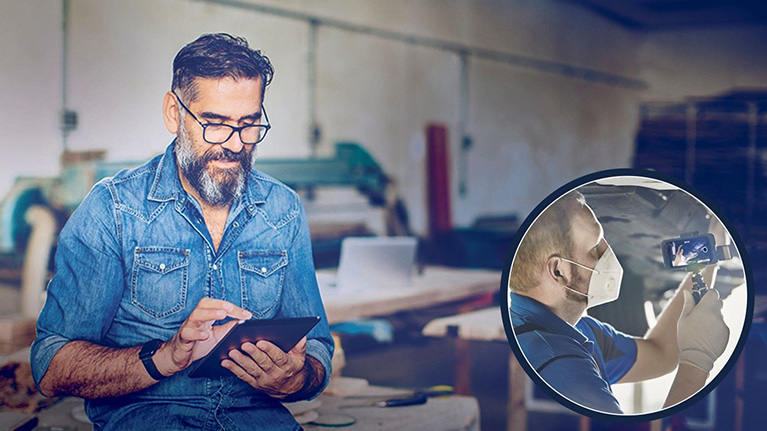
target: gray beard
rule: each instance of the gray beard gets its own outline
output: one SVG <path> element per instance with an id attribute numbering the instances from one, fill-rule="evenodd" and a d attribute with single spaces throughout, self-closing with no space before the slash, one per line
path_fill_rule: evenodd
<path id="1" fill-rule="evenodd" d="M 243 192 L 247 186 L 249 173 L 256 158 L 256 148 L 254 147 L 249 157 L 243 150 L 239 153 L 230 156 L 240 162 L 239 168 L 234 175 L 230 174 L 221 182 L 217 181 L 209 171 L 207 167 L 209 161 L 227 157 L 207 152 L 199 159 L 193 149 L 192 143 L 182 118 L 176 141 L 176 152 L 178 165 L 182 173 L 205 203 L 212 206 L 228 206 L 241 197 Z M 216 146 L 211 144 L 211 148 Z"/>

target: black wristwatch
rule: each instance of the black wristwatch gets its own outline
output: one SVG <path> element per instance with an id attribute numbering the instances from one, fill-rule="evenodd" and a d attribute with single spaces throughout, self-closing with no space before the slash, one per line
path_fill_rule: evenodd
<path id="1" fill-rule="evenodd" d="M 152 357 L 162 344 L 164 342 L 159 339 L 153 339 L 143 344 L 139 353 L 139 357 L 149 375 L 154 379 L 159 381 L 168 377 L 161 374 L 153 362 Z"/>

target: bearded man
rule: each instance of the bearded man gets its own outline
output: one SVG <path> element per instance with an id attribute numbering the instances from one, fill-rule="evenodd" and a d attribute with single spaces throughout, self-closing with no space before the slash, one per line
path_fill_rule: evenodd
<path id="1" fill-rule="evenodd" d="M 96 184 L 62 230 L 55 258 L 55 271 L 37 327 L 38 334 L 31 350 L 33 376 L 40 392 L 49 396 L 72 395 L 86 399 L 86 412 L 97 430 L 176 430 L 301 429 L 280 401 L 308 399 L 318 395 L 330 379 L 333 345 L 315 277 L 308 225 L 297 193 L 253 168 L 257 147 L 270 128 L 264 104 L 264 92 L 274 73 L 268 58 L 249 47 L 245 39 L 225 34 L 208 34 L 183 47 L 174 58 L 171 90 L 165 94 L 163 108 L 165 126 L 176 138 L 162 154 L 134 169 L 123 171 Z M 321 316 L 321 321 L 288 353 L 266 341 L 243 344 L 220 363 L 232 373 L 223 378 L 189 378 L 190 364 L 204 356 L 240 319 Z"/>

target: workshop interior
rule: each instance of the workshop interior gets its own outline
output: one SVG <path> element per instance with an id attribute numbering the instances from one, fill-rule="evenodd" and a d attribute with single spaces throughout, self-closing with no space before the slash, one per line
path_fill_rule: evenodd
<path id="1" fill-rule="evenodd" d="M 272 129 L 259 145 L 255 167 L 298 192 L 309 222 L 316 275 L 335 346 L 331 384 L 317 399 L 287 406 L 305 429 L 584 430 L 758 430 L 767 418 L 761 402 L 767 393 L 767 286 L 767 105 L 767 6 L 758 1 L 602 0 L 460 0 L 452 1 L 168 0 L 133 2 L 86 0 L 41 0 L 0 2 L 0 93 L 3 97 L 0 172 L 0 429 L 93 430 L 77 397 L 45 398 L 33 387 L 29 361 L 36 321 L 45 300 L 60 231 L 96 182 L 159 155 L 173 138 L 162 123 L 162 97 L 170 88 L 173 57 L 180 48 L 202 34 L 221 31 L 242 36 L 270 58 L 276 73 L 263 99 Z M 581 188 L 627 272 L 623 278 L 640 287 L 589 313 L 632 335 L 642 336 L 684 275 L 664 263 L 664 240 L 708 237 L 712 216 L 727 221 L 726 229 L 742 240 L 743 249 L 721 250 L 716 288 L 734 319 L 743 321 L 747 307 L 754 307 L 750 332 L 735 334 L 726 354 L 739 357 L 710 394 L 665 419 L 638 423 L 614 423 L 577 414 L 551 399 L 520 370 L 501 322 L 502 273 L 522 220 L 550 193 L 579 176 L 614 168 L 649 169 L 689 185 L 715 205 L 709 208 L 688 193 L 670 185 L 600 181 Z M 628 411 L 654 410 L 669 381 L 661 380 L 614 387 Z M 746 271 L 751 267 L 753 299 L 746 294 Z M 741 352 L 733 347 L 740 337 L 748 337 Z"/>

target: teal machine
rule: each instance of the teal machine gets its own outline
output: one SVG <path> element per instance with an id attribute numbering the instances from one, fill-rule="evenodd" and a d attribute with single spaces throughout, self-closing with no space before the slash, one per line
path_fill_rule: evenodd
<path id="1" fill-rule="evenodd" d="M 15 254 L 24 251 L 30 227 L 25 220 L 26 211 L 33 205 L 40 205 L 50 208 L 60 217 L 66 218 L 80 203 L 94 184 L 101 179 L 113 175 L 122 169 L 136 166 L 142 162 L 83 161 L 64 167 L 58 177 L 45 178 L 37 177 L 19 177 L 12 188 L 0 204 L 0 254 Z M 391 181 L 373 157 L 360 144 L 343 142 L 337 143 L 334 157 L 301 159 L 259 159 L 256 164 L 257 169 L 270 175 L 297 190 L 311 190 L 317 187 L 330 186 L 343 186 L 355 188 L 368 198 L 371 205 L 387 206 L 387 191 Z"/>
<path id="2" fill-rule="evenodd" d="M 104 152 L 90 152 L 90 156 L 80 157 L 65 163 L 59 176 L 46 178 L 38 177 L 18 177 L 9 192 L 0 203 L 0 278 L 18 278 L 21 272 L 22 291 L 28 288 L 40 293 L 48 273 L 51 251 L 59 231 L 68 217 L 77 207 L 94 184 L 101 179 L 113 175 L 122 169 L 138 166 L 141 162 L 111 162 L 103 161 Z M 360 144 L 344 142 L 336 144 L 335 156 L 326 158 L 290 159 L 259 159 L 256 163 L 256 168 L 278 179 L 294 189 L 308 191 L 310 199 L 315 188 L 331 186 L 351 187 L 356 189 L 366 197 L 371 205 L 386 208 L 388 234 L 408 234 L 407 218 L 404 206 L 398 198 L 392 182 L 372 156 Z M 328 244 L 315 244 L 315 251 L 322 251 Z M 33 304 L 27 308 L 33 310 L 39 305 Z"/>

